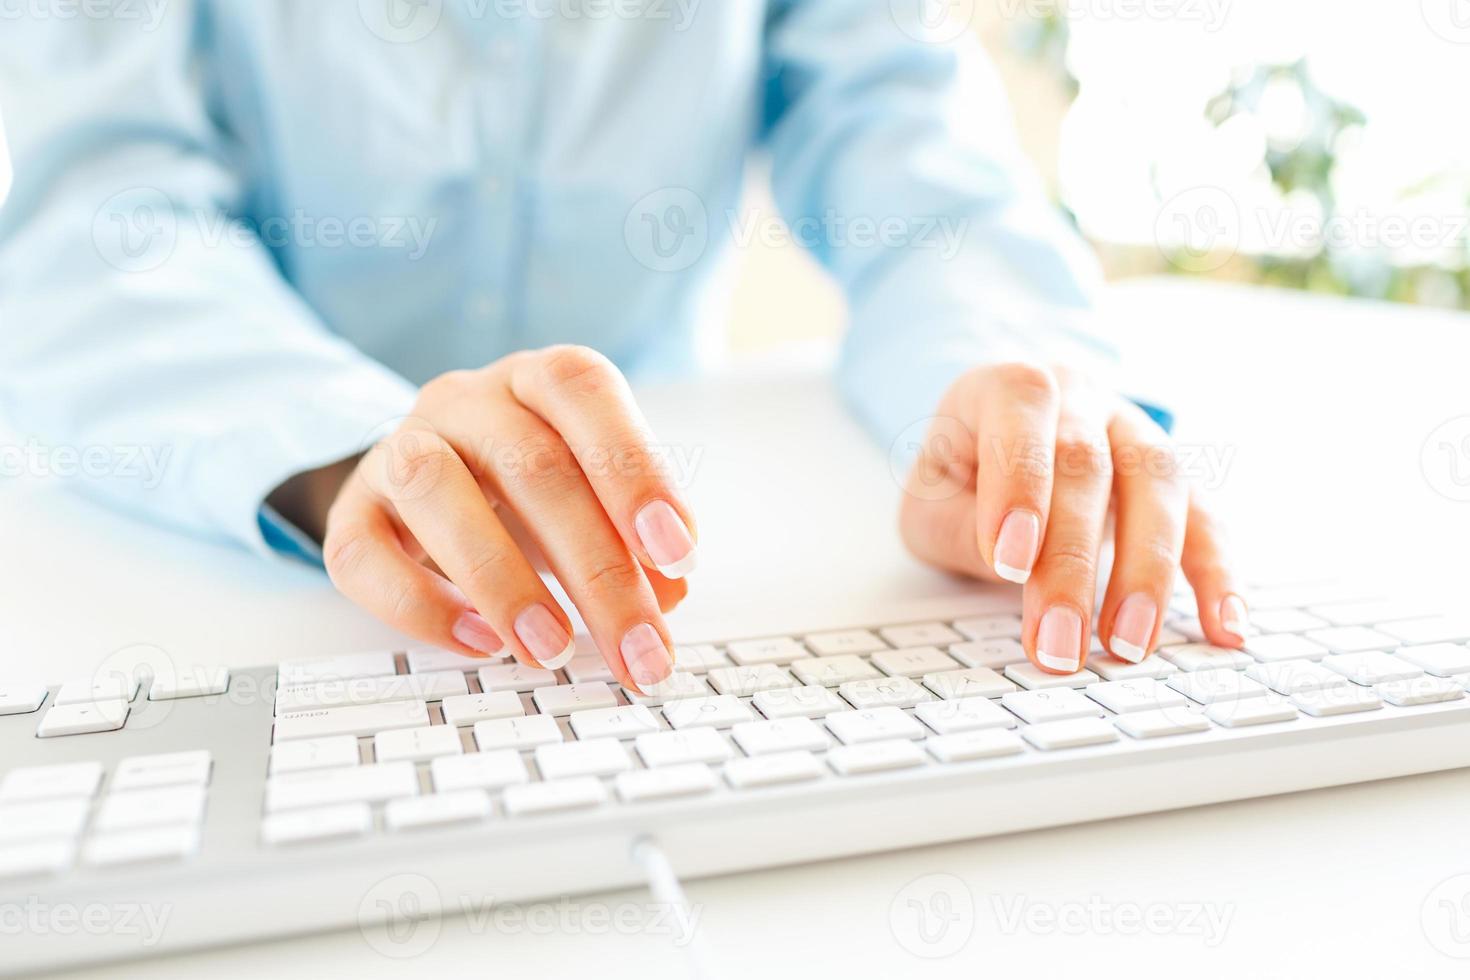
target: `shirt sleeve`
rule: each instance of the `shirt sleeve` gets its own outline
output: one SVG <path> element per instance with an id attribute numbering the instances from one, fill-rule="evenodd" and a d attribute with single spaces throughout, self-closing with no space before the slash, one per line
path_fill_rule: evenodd
<path id="1" fill-rule="evenodd" d="M 0 32 L 0 83 L 16 171 L 14 192 L 0 219 L 0 404 L 21 438 L 92 461 L 77 484 L 121 509 L 200 535 L 241 542 L 270 554 L 261 519 L 264 498 L 289 476 L 351 455 L 413 404 L 414 386 L 331 333 L 284 280 L 271 254 L 239 217 L 242 181 L 230 165 L 231 143 L 207 112 L 196 57 L 196 10 L 189 3 L 172 3 L 152 31 L 118 19 L 17 19 Z"/>
<path id="2" fill-rule="evenodd" d="M 957 38 L 920 20 L 922 4 L 843 0 L 776 0 L 767 26 L 766 144 L 770 151 L 774 196 L 796 239 L 809 247 L 845 288 L 851 319 L 839 366 L 839 385 L 854 411 L 886 447 L 912 426 L 925 424 L 946 389 L 967 367 L 1016 358 L 1075 361 L 1106 370 L 1113 356 L 1110 346 L 1091 332 L 1088 311 L 1100 276 L 1090 251 L 1053 206 L 1020 151 L 1003 91 L 970 31 Z"/>

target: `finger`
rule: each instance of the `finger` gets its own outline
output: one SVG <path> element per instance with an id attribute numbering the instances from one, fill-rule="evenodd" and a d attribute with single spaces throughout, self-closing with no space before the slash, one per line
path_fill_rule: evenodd
<path id="1" fill-rule="evenodd" d="M 465 593 L 473 606 L 522 663 L 551 670 L 565 666 L 575 651 L 570 622 L 498 518 L 460 457 L 444 438 L 422 423 L 410 423 L 380 443 L 365 457 L 361 470 L 367 488 L 394 507 L 400 520 L 444 573 Z"/>
<path id="2" fill-rule="evenodd" d="M 652 446 L 652 435 L 623 376 L 606 357 L 589 348 L 565 344 L 511 361 L 508 379 L 513 396 L 561 436 L 573 453 L 581 470 L 626 547 L 647 568 L 657 569 L 667 579 L 680 579 L 693 570 L 697 560 L 693 518 Z"/>
<path id="3" fill-rule="evenodd" d="M 1029 579 L 1045 536 L 1053 492 L 1054 462 L 1060 400 L 1057 383 L 1050 371 L 1032 364 L 1002 364 L 979 373 L 976 391 L 978 427 L 976 497 L 979 548 L 984 561 L 1001 579 L 1022 584 Z"/>
<path id="4" fill-rule="evenodd" d="M 1208 642 L 1217 646 L 1237 648 L 1244 644 L 1249 627 L 1248 608 L 1234 581 L 1225 552 L 1225 537 L 1222 529 L 1196 491 L 1190 497 L 1181 566 L 1195 593 L 1201 627 Z"/>
<path id="5" fill-rule="evenodd" d="M 325 535 L 323 552 L 326 569 L 334 585 L 348 598 L 394 628 L 425 643 L 473 657 L 505 657 L 504 643 L 493 629 L 469 604 L 462 590 L 417 562 L 403 549 L 394 526 L 372 498 L 360 488 L 348 488 L 332 510 Z"/>
<path id="6" fill-rule="evenodd" d="M 903 540 L 916 557 L 938 567 L 972 576 L 994 578 L 979 549 L 976 532 L 975 483 L 975 436 L 961 416 L 969 414 L 964 402 L 968 395 L 951 393 L 946 398 L 924 436 L 906 480 L 900 510 L 900 530 Z"/>
<path id="7" fill-rule="evenodd" d="M 497 455 L 492 470 L 482 475 L 492 484 L 493 491 L 520 519 L 536 542 L 549 567 L 576 606 L 609 667 L 624 685 L 647 694 L 660 694 L 673 669 L 673 649 L 657 598 L 648 578 L 607 515 L 566 442 L 539 417 L 518 405 L 487 418 L 480 412 L 475 419 L 476 427 L 507 435 L 516 453 Z M 460 418 L 458 431 L 467 431 L 466 420 Z"/>
<path id="8" fill-rule="evenodd" d="M 1115 554 L 1108 589 L 1099 615 L 1097 633 L 1110 653 L 1131 663 L 1141 662 L 1153 649 L 1172 590 L 1183 544 L 1188 503 L 1188 489 L 1179 476 L 1177 461 L 1166 433 L 1140 411 L 1128 405 L 1115 417 L 1108 430 L 1114 466 Z"/>
<path id="9" fill-rule="evenodd" d="M 1073 673 L 1080 668 L 1089 646 L 1091 614 L 1095 603 L 1098 558 L 1103 539 L 1111 490 L 1112 464 L 1104 429 L 1086 419 L 1104 417 L 1100 414 L 1072 415 L 1065 412 L 1059 422 L 1052 496 L 1045 537 L 1024 597 L 1024 644 L 1035 665 L 1050 672 Z"/>

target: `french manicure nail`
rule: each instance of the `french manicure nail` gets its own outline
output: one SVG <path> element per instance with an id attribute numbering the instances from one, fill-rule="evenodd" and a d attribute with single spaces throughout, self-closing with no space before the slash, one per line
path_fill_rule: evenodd
<path id="1" fill-rule="evenodd" d="M 1134 663 L 1143 661 L 1152 637 L 1157 616 L 1157 605 L 1151 597 L 1142 593 L 1136 593 L 1127 597 L 1120 606 L 1115 618 L 1112 637 L 1109 644 L 1110 653 L 1121 659 Z"/>
<path id="2" fill-rule="evenodd" d="M 995 543 L 993 568 L 997 575 L 1008 581 L 1022 585 L 1029 579 L 1036 556 L 1040 530 L 1039 517 L 1034 513 L 1018 509 L 1009 512 L 1003 521 Z"/>
<path id="3" fill-rule="evenodd" d="M 679 579 L 693 571 L 697 563 L 695 544 L 686 525 L 675 509 L 667 501 L 658 500 L 644 506 L 634 518 L 635 529 L 644 548 L 662 575 L 671 579 Z"/>
<path id="4" fill-rule="evenodd" d="M 1245 640 L 1249 624 L 1249 615 L 1243 599 L 1234 594 L 1226 596 L 1221 605 L 1221 624 L 1223 628 L 1241 638 Z"/>
<path id="5" fill-rule="evenodd" d="M 514 622 L 515 633 L 532 657 L 544 669 L 555 670 L 565 666 L 571 659 L 575 651 L 575 642 L 567 630 L 543 604 L 534 604 L 521 612 Z"/>
<path id="6" fill-rule="evenodd" d="M 661 696 L 672 692 L 668 682 L 673 672 L 673 659 L 660 634 L 650 624 L 640 624 L 627 631 L 620 644 L 620 650 L 630 676 L 645 695 Z"/>
<path id="7" fill-rule="evenodd" d="M 1066 606 L 1054 606 L 1042 617 L 1037 636 L 1037 659 L 1041 666 L 1051 670 L 1072 673 L 1077 671 L 1080 665 L 1082 649 L 1082 619 L 1076 611 Z"/>
<path id="8" fill-rule="evenodd" d="M 456 641 L 471 649 L 489 656 L 500 655 L 504 650 L 504 644 L 487 621 L 472 611 L 464 611 L 451 628 L 451 634 Z"/>

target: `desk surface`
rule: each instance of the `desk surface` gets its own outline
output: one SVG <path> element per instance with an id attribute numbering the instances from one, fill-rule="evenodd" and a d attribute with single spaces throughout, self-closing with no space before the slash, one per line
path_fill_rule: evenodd
<path id="1" fill-rule="evenodd" d="M 1438 953 L 1424 936 L 1420 911 L 1438 882 L 1470 871 L 1470 839 L 1464 830 L 1470 771 L 1459 771 L 729 877 L 690 885 L 715 956 L 777 977 L 801 974 L 975 976 L 978 963 L 998 974 L 1098 972 L 1147 976 L 1462 975 L 1466 965 Z M 1334 570 L 1448 598 L 1466 595 L 1465 545 L 1470 535 L 1470 423 L 1463 365 L 1470 363 L 1470 317 L 1166 281 L 1116 289 L 1107 307 L 1130 354 L 1128 374 L 1179 411 L 1181 432 L 1235 526 L 1238 549 L 1252 570 L 1271 579 Z M 839 624 L 880 611 L 917 615 L 934 600 L 990 605 L 1007 597 L 921 569 L 903 553 L 893 529 L 898 489 L 885 460 L 843 414 L 823 373 L 791 368 L 643 392 L 656 431 L 694 476 L 691 495 L 701 521 L 703 566 L 672 626 L 684 638 Z M 134 525 L 48 486 L 0 483 L 0 605 L 10 654 L 47 681 L 83 672 L 111 651 L 140 642 L 235 666 L 390 644 L 397 638 L 337 597 L 321 576 Z M 445 919 L 431 947 L 405 967 L 354 931 L 123 965 L 110 974 L 148 976 L 444 973 L 618 977 L 679 975 L 682 963 L 665 939 L 586 926 L 553 930 L 474 915 Z M 915 954 L 937 948 L 902 941 L 915 898 L 939 914 L 934 885 L 961 899 L 950 928 L 970 938 L 954 957 L 930 961 Z M 633 891 L 579 902 L 591 915 L 648 900 Z M 1128 916 L 1155 915 L 1155 935 Z"/>

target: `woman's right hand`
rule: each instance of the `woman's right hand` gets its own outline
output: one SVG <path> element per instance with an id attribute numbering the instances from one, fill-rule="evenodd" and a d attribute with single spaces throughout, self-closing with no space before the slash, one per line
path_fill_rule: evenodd
<path id="1" fill-rule="evenodd" d="M 650 433 L 621 374 L 605 357 L 585 347 L 561 346 L 509 356 L 482 369 L 447 373 L 424 385 L 411 417 L 357 461 L 340 485 L 326 514 L 323 547 L 328 574 L 341 592 L 388 624 L 429 644 L 471 655 L 512 655 L 529 666 L 555 669 L 566 665 L 574 651 L 571 623 L 537 572 L 542 559 L 576 607 L 618 682 L 653 695 L 671 674 L 674 650 L 663 618 L 688 592 L 682 578 L 695 562 L 695 523 L 653 448 Z"/>

